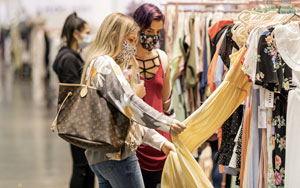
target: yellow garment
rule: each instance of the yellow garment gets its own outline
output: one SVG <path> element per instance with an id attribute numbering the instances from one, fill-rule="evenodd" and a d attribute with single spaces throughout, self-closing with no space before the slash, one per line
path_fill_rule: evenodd
<path id="1" fill-rule="evenodd" d="M 241 69 L 242 65 L 241 63 L 245 52 L 245 48 L 243 48 L 230 56 L 232 65 L 224 80 L 218 89 L 205 101 L 203 105 L 184 121 L 187 127 L 187 128 L 184 132 L 177 136 L 172 137 L 173 142 L 177 148 L 177 152 L 171 152 L 167 158 L 165 164 L 162 176 L 162 182 L 161 184 L 163 188 L 197 188 L 195 187 L 204 188 L 212 188 L 213 186 L 199 165 L 195 160 L 191 153 L 193 152 L 213 134 L 230 116 L 243 101 L 247 97 L 251 83 Z"/>

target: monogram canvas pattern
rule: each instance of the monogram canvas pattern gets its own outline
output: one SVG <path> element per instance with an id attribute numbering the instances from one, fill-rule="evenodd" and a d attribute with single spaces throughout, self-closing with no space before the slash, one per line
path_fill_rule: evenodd
<path id="1" fill-rule="evenodd" d="M 57 122 L 57 127 L 59 136 L 73 144 L 86 149 L 97 150 L 108 152 L 115 152 L 120 150 L 128 134 L 129 128 L 129 119 L 103 98 L 98 90 L 94 88 L 88 88 L 86 96 L 81 98 L 80 94 L 81 90 L 87 86 L 82 86 L 73 84 L 63 85 L 61 83 L 60 87 L 58 104 L 61 105 L 69 92 L 73 93 L 65 102 L 60 110 Z"/>

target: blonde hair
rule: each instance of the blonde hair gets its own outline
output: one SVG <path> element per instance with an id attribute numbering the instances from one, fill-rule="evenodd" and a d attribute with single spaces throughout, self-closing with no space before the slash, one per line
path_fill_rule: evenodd
<path id="1" fill-rule="evenodd" d="M 82 80 L 85 80 L 85 75 L 88 67 L 90 63 L 93 59 L 97 59 L 100 56 L 107 55 L 115 59 L 121 51 L 123 42 L 126 36 L 132 33 L 139 32 L 139 27 L 134 20 L 130 17 L 120 13 L 112 13 L 105 18 L 100 27 L 97 34 L 95 39 L 89 46 L 87 51 L 86 62 L 82 74 Z M 135 57 L 132 57 L 130 62 L 135 70 L 136 71 L 138 66 Z M 123 67 L 117 62 L 121 68 Z"/>

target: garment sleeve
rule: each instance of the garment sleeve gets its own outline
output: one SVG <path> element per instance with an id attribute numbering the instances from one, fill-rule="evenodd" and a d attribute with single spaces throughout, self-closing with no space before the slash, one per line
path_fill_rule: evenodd
<path id="1" fill-rule="evenodd" d="M 165 141 L 167 141 L 167 139 L 156 131 L 157 130 L 146 128 L 148 127 L 142 127 L 144 130 L 145 136 L 144 134 L 143 140 L 143 144 L 151 147 L 160 151 L 161 151 L 161 147 L 162 147 Z"/>
<path id="2" fill-rule="evenodd" d="M 173 122 L 173 119 L 170 118 L 157 111 L 151 107 L 138 97 L 132 90 L 129 84 L 123 75 L 120 67 L 116 64 L 114 60 L 108 56 L 100 56 L 94 64 L 94 66 L 90 65 L 87 73 L 91 72 L 92 76 L 92 85 L 96 86 L 101 93 L 103 97 L 113 105 L 125 115 L 132 120 L 141 125 L 149 128 L 161 130 L 165 132 L 169 132 L 170 126 Z"/>
<path id="3" fill-rule="evenodd" d="M 272 41 L 271 33 L 273 29 L 263 32 L 259 39 L 257 50 L 257 64 L 256 69 L 255 84 L 267 89 L 271 91 L 280 91 L 280 78 L 282 74 L 280 67 L 281 66 L 279 58 Z"/>

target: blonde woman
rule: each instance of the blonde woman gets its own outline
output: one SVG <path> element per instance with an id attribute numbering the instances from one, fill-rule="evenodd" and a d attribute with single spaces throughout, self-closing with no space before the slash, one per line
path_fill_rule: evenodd
<path id="1" fill-rule="evenodd" d="M 135 150 L 142 143 L 153 147 L 166 153 L 175 149 L 173 145 L 153 129 L 156 129 L 173 134 L 179 134 L 185 129 L 185 125 L 160 113 L 145 103 L 133 92 L 130 85 L 122 73 L 122 71 L 127 64 L 132 64 L 134 68 L 137 63 L 134 57 L 136 50 L 139 28 L 133 19 L 120 13 L 113 13 L 105 18 L 98 31 L 95 41 L 92 42 L 87 52 L 87 63 L 84 68 L 82 77 L 86 80 L 88 75 L 92 73 L 92 85 L 98 88 L 99 92 L 111 103 L 129 118 L 135 122 L 132 126 L 125 143 L 120 152 L 116 153 L 106 153 L 87 150 L 86 155 L 91 168 L 98 178 L 99 186 L 102 188 L 110 187 L 121 188 L 127 187 L 131 188 L 138 187 L 144 187 L 142 176 Z M 145 88 L 142 83 L 133 85 L 135 76 L 131 77 L 134 90 L 142 97 Z"/>

